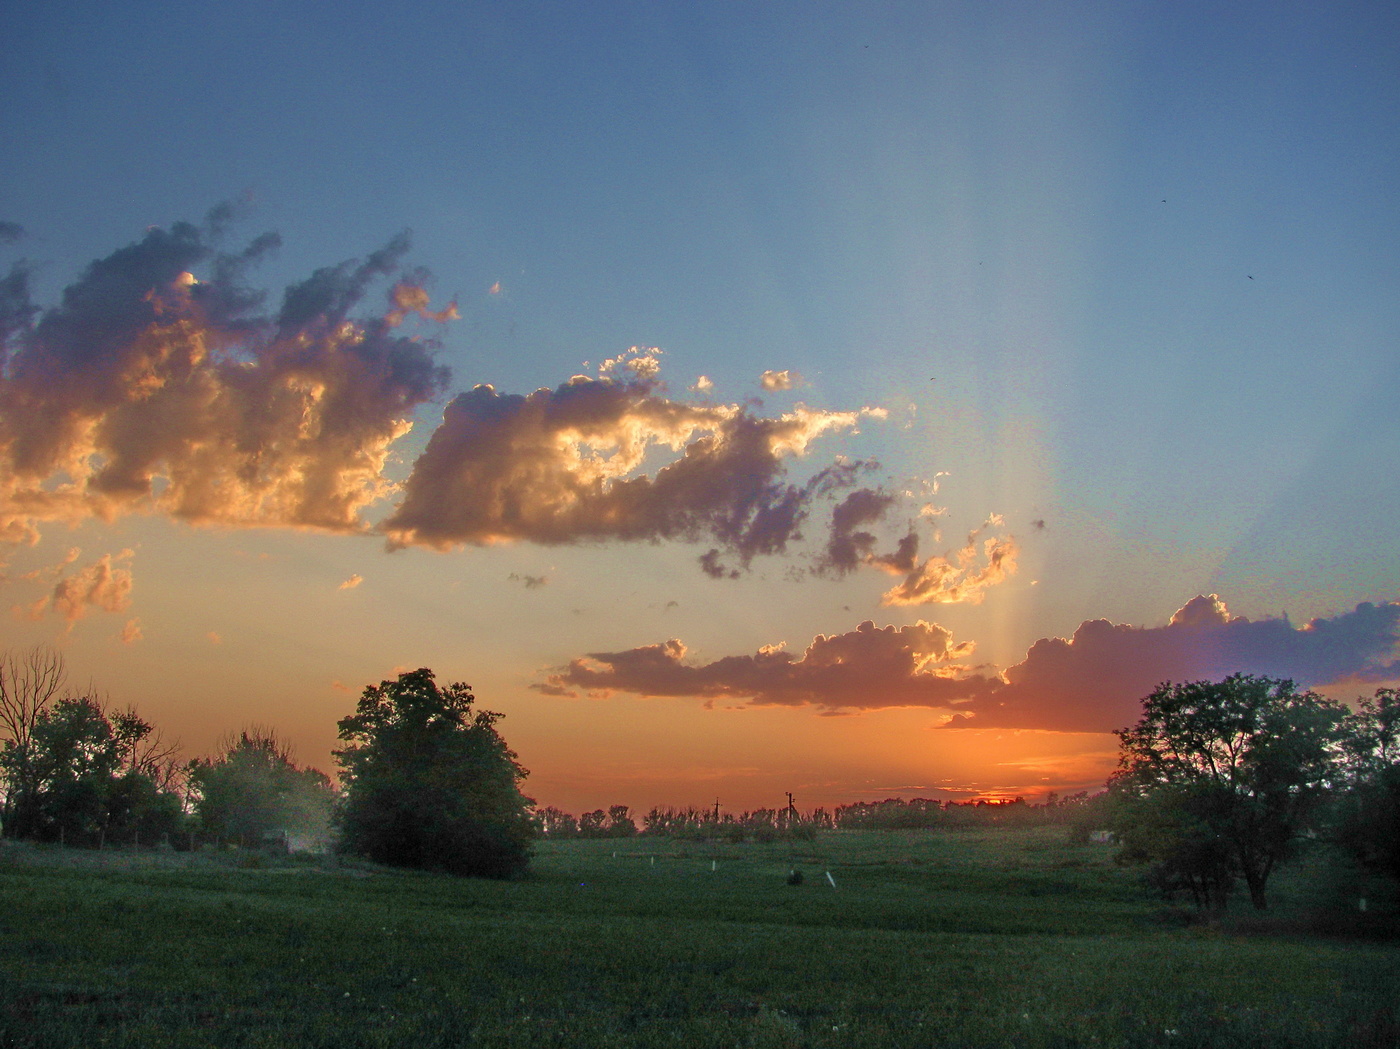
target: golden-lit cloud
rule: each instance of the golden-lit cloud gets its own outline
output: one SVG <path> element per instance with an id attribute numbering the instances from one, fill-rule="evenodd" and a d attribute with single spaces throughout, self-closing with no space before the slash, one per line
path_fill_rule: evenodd
<path id="1" fill-rule="evenodd" d="M 688 696 L 742 700 L 755 705 L 812 705 L 831 710 L 908 706 L 942 707 L 958 699 L 984 694 L 1000 682 L 963 662 L 973 653 L 971 643 L 953 641 L 951 633 L 939 625 L 920 621 L 912 625 L 877 627 L 868 620 L 849 633 L 816 636 L 800 656 L 780 646 L 765 646 L 752 655 L 726 657 L 700 666 L 686 662 L 687 646 L 677 639 L 620 652 L 596 652 L 575 660 L 534 687 L 548 695 L 625 691 L 647 696 Z"/>
<path id="2" fill-rule="evenodd" d="M 760 385 L 763 390 L 771 392 L 790 390 L 801 380 L 801 376 L 795 372 L 787 370 L 765 370 L 760 377 Z"/>
<path id="3" fill-rule="evenodd" d="M 904 574 L 904 580 L 882 596 L 882 605 L 890 606 L 959 603 L 981 603 L 987 589 L 1003 581 L 1016 571 L 1017 546 L 1012 536 L 982 536 L 988 529 L 1002 525 L 1000 517 L 993 516 L 980 528 L 969 533 L 966 543 L 955 555 L 931 556 L 921 562 L 917 560 L 917 541 L 911 531 L 894 555 L 874 559 L 874 563 L 893 574 Z M 979 538 L 982 562 L 979 566 Z"/>
<path id="4" fill-rule="evenodd" d="M 777 418 L 758 417 L 740 405 L 690 404 L 665 397 L 656 374 L 654 350 L 603 362 L 598 380 L 579 375 L 554 390 L 542 389 L 528 395 L 502 394 L 484 384 L 454 398 L 403 487 L 403 500 L 381 527 L 393 546 L 422 545 L 439 549 L 511 541 L 554 545 L 591 541 L 707 541 L 714 544 L 705 567 L 715 575 L 731 572 L 716 559 L 731 555 L 744 567 L 755 555 L 779 553 L 796 537 L 816 498 L 850 484 L 864 465 L 837 460 L 800 484 L 787 481 L 789 461 L 805 455 L 813 441 L 831 430 L 854 430 L 862 416 L 882 416 L 878 408 L 836 413 L 799 406 Z"/>
<path id="5" fill-rule="evenodd" d="M 379 528 L 393 547 L 420 545 L 441 549 L 506 541 L 552 544 L 676 540 L 709 544 L 700 565 L 713 576 L 733 576 L 759 555 L 783 554 L 822 497 L 851 486 L 868 464 L 838 459 L 789 476 L 819 436 L 855 429 L 862 416 L 884 416 L 879 408 L 829 412 L 799 405 L 775 418 L 738 404 L 689 403 L 669 397 L 660 379 L 660 350 L 637 348 L 602 362 L 596 378 L 576 376 L 556 389 L 520 396 L 480 386 L 455 397 L 402 487 L 384 475 L 391 447 L 410 430 L 415 409 L 445 390 L 449 371 L 433 361 L 434 342 L 399 334 L 411 317 L 440 323 L 456 316 L 455 304 L 433 311 L 421 272 L 402 270 L 406 235 L 365 258 L 321 269 L 287 289 L 276 312 L 262 312 L 264 296 L 245 285 L 244 274 L 279 238 L 264 234 L 238 254 L 220 253 L 211 244 L 231 213 L 218 207 L 203 230 L 187 223 L 148 230 L 140 240 L 92 263 L 55 306 L 41 311 L 30 302 L 28 270 L 13 268 L 0 293 L 0 542 L 36 542 L 44 523 L 116 518 L 126 513 L 158 513 L 196 524 L 306 528 L 358 534 Z M 380 312 L 357 315 L 373 284 L 392 282 Z M 371 506 L 396 494 L 403 497 L 379 525 L 366 518 Z M 789 388 L 798 377 L 787 371 L 765 373 L 768 388 Z"/>
<path id="6" fill-rule="evenodd" d="M 93 610 L 116 613 L 129 609 L 133 579 L 131 570 L 118 562 L 129 562 L 134 555 L 129 548 L 114 556 L 109 554 L 71 574 L 63 573 L 48 593 L 28 608 L 29 618 L 40 619 L 50 612 L 61 616 L 70 627 Z M 74 563 L 78 553 L 75 548 L 62 566 Z"/>
<path id="7" fill-rule="evenodd" d="M 142 640 L 144 636 L 139 618 L 132 618 L 126 622 L 120 635 L 120 641 L 124 644 L 130 645 Z"/>
<path id="8" fill-rule="evenodd" d="M 1072 637 L 1037 640 L 1022 661 L 1001 671 L 971 662 L 973 643 L 955 641 L 944 627 L 922 621 L 910 626 L 881 628 L 868 621 L 847 634 L 818 635 L 799 657 L 778 646 L 765 646 L 752 655 L 728 656 L 704 664 L 687 660 L 687 647 L 679 638 L 623 651 L 590 653 L 553 672 L 533 688 L 548 695 L 627 693 L 732 700 L 754 705 L 810 705 L 827 712 L 898 707 L 931 707 L 946 712 L 945 726 L 1107 733 L 1137 722 L 1141 700 L 1163 681 L 1216 680 L 1237 672 L 1290 678 L 1307 688 L 1344 679 L 1382 681 L 1400 675 L 1400 603 L 1359 605 L 1354 611 L 1294 627 L 1285 617 L 1255 621 L 1231 616 L 1216 595 L 1191 600 L 1162 627 L 1136 627 L 1099 620 L 1083 622 Z"/>
<path id="9" fill-rule="evenodd" d="M 364 580 L 360 574 L 355 573 L 338 585 L 338 589 L 343 590 L 347 590 L 356 588 L 362 584 Z"/>
<path id="10" fill-rule="evenodd" d="M 381 473 L 390 444 L 409 430 L 413 409 L 443 388 L 448 373 L 432 361 L 431 344 L 393 333 L 408 311 L 428 315 L 425 292 L 409 284 L 396 284 L 387 313 L 352 319 L 372 283 L 395 272 L 409 242 L 401 236 L 365 260 L 322 269 L 287 290 L 275 317 L 258 313 L 263 297 L 245 287 L 241 275 L 278 240 L 265 234 L 239 255 L 218 254 L 206 233 L 184 222 L 167 229 L 151 228 L 141 240 L 92 263 L 52 309 L 39 310 L 30 303 L 27 272 L 13 269 L 0 302 L 4 370 L 0 379 L 0 540 L 35 542 L 43 522 L 109 519 L 127 512 L 163 512 L 190 522 L 365 531 L 361 511 L 393 489 Z"/>
<path id="11" fill-rule="evenodd" d="M 391 327 L 400 325 L 410 313 L 416 314 L 423 319 L 443 323 L 460 318 L 456 302 L 449 303 L 444 309 L 435 312 L 430 310 L 430 298 L 428 292 L 419 285 L 403 282 L 395 285 L 391 291 L 390 296 L 394 308 L 386 314 L 384 320 Z"/>
<path id="12" fill-rule="evenodd" d="M 912 528 L 898 541 L 893 550 L 883 554 L 877 552 L 878 536 L 870 528 L 886 517 L 900 498 L 882 490 L 861 488 L 851 492 L 834 508 L 827 546 L 815 569 L 821 573 L 843 575 L 865 565 L 905 578 L 881 597 L 883 606 L 909 606 L 930 604 L 981 603 L 987 590 L 1015 573 L 1017 548 L 1013 536 L 985 534 L 1004 525 L 1000 516 L 992 515 L 980 527 L 970 532 L 963 547 L 954 553 L 919 558 L 920 537 Z M 933 517 L 941 512 L 925 506 L 920 516 Z"/>

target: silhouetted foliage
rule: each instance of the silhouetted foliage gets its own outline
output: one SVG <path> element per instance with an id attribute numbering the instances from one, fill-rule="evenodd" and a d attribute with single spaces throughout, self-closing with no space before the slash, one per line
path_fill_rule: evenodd
<path id="1" fill-rule="evenodd" d="M 536 832 L 546 837 L 555 838 L 573 838 L 579 835 L 579 821 L 574 816 L 553 806 L 535 811 L 533 818 Z"/>
<path id="2" fill-rule="evenodd" d="M 38 819 L 37 807 L 41 795 L 35 780 L 33 733 L 37 720 L 60 695 L 67 674 L 62 654 L 46 646 L 37 646 L 24 652 L 7 652 L 0 656 L 0 730 L 5 734 L 0 749 L 0 778 L 4 787 L 4 799 L 0 809 L 0 820 L 4 834 L 10 837 L 28 836 Z"/>
<path id="3" fill-rule="evenodd" d="M 255 846 L 279 842 L 308 842 L 319 844 L 326 842 L 336 795 L 330 779 L 316 768 L 298 768 L 290 751 L 270 730 L 254 729 L 227 740 L 219 757 L 193 760 L 188 768 L 193 810 L 205 835 Z"/>
<path id="4" fill-rule="evenodd" d="M 494 727 L 501 714 L 471 708 L 475 698 L 465 683 L 438 687 L 431 670 L 420 669 L 364 689 L 355 714 L 339 721 L 339 736 L 348 745 L 334 753 L 342 766 L 345 797 L 340 817 L 341 847 L 381 863 L 490 877 L 509 877 L 522 873 L 527 865 L 533 828 L 529 811 L 531 801 L 520 794 L 519 782 L 527 775 Z"/>
<path id="5" fill-rule="evenodd" d="M 1145 699 L 1143 716 L 1136 727 L 1120 731 L 1120 768 L 1110 783 L 1112 825 L 1121 843 L 1123 861 L 1152 864 L 1152 880 L 1165 892 L 1188 889 L 1202 908 L 1221 908 L 1236 877 L 1245 881 L 1255 908 L 1266 909 L 1266 884 L 1277 864 L 1287 859 L 1335 778 L 1346 710 L 1341 705 L 1310 692 L 1298 692 L 1292 682 L 1237 674 L 1219 682 L 1164 684 Z"/>
<path id="6" fill-rule="evenodd" d="M 7 746 L 0 758 L 7 771 L 11 812 L 5 831 L 10 836 L 91 846 L 110 841 L 155 843 L 182 830 L 183 811 L 179 796 L 173 789 L 172 747 L 163 743 L 153 727 L 130 709 L 109 714 L 98 700 L 90 696 L 69 696 L 44 705 L 33 720 L 26 747 Z M 22 777 L 11 778 L 9 772 L 24 761 Z"/>
<path id="7" fill-rule="evenodd" d="M 1340 797 L 1336 834 L 1337 841 L 1364 866 L 1400 879 L 1400 689 L 1379 689 L 1373 699 L 1359 699 L 1357 711 L 1348 719 L 1346 744 L 1348 788 Z"/>

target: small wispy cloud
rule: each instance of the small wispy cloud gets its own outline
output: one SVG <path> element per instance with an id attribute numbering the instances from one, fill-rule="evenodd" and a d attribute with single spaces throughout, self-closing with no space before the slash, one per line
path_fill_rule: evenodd
<path id="1" fill-rule="evenodd" d="M 339 584 L 338 590 L 348 590 L 356 588 L 362 584 L 364 580 L 360 574 L 356 573 L 351 576 Z"/>
<path id="2" fill-rule="evenodd" d="M 801 377 L 799 373 L 787 370 L 765 370 L 760 377 L 760 385 L 763 390 L 771 392 L 790 390 L 800 381 Z"/>
<path id="3" fill-rule="evenodd" d="M 93 610 L 118 614 L 128 609 L 133 585 L 132 571 L 121 562 L 129 562 L 134 555 L 134 550 L 126 549 L 115 555 L 108 554 L 69 575 L 66 567 L 75 563 L 81 551 L 74 547 L 59 565 L 41 571 L 42 575 L 60 574 L 52 590 L 27 608 L 28 618 L 37 620 L 52 612 L 63 617 L 69 628 Z"/>
<path id="4" fill-rule="evenodd" d="M 144 636 L 139 618 L 133 618 L 128 620 L 120 634 L 120 641 L 124 644 L 130 645 L 142 640 Z"/>

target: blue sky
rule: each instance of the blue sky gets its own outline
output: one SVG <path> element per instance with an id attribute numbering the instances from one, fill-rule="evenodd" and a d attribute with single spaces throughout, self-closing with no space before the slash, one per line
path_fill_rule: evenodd
<path id="1" fill-rule="evenodd" d="M 7 607 L 26 609 L 104 554 L 130 576 L 124 595 L 7 622 L 13 644 L 59 643 L 76 675 L 172 724 L 194 753 L 251 719 L 282 728 L 308 760 L 327 765 L 335 724 L 363 685 L 420 663 L 472 682 L 520 752 L 541 800 L 586 805 L 683 800 L 715 776 L 758 799 L 790 782 L 827 801 L 890 788 L 1017 790 L 1087 781 L 1111 763 L 1112 737 L 1024 735 L 1015 746 L 1049 760 L 998 773 L 964 734 L 932 730 L 951 709 L 892 705 L 833 720 L 819 704 L 765 705 L 732 690 L 714 711 L 688 697 L 638 698 L 660 682 L 620 679 L 608 698 L 569 698 L 532 689 L 577 658 L 683 640 L 690 667 L 784 643 L 798 655 L 817 637 L 928 621 L 977 646 L 960 673 L 1005 672 L 1043 638 L 1070 638 L 1085 620 L 1154 630 L 1197 595 L 1219 594 L 1232 615 L 1302 624 L 1400 600 L 1394 401 L 1400 379 L 1398 14 L 1390 4 L 416 4 L 401 12 L 348 4 L 56 4 L 1 12 L 0 220 L 20 228 L 0 249 L 0 265 L 26 260 L 32 302 L 52 309 L 91 261 L 230 200 L 239 214 L 209 245 L 234 254 L 267 229 L 283 240 L 245 275 L 277 313 L 283 288 L 412 232 L 412 247 L 356 311 L 382 314 L 390 286 L 406 276 L 461 317 L 445 324 L 410 317 L 399 330 L 433 341 L 451 382 L 411 407 L 415 430 L 392 444 L 383 477 L 404 482 L 455 394 L 489 382 L 502 396 L 554 388 L 633 347 L 660 348 L 660 397 L 673 405 L 745 406 L 752 417 L 885 410 L 827 431 L 784 465 L 784 483 L 801 483 L 842 456 L 880 462 L 860 483 L 903 496 L 879 525 L 878 555 L 913 521 L 925 556 L 958 551 L 970 530 L 1015 541 L 1015 568 L 965 600 L 882 606 L 886 572 L 815 575 L 830 505 L 815 503 L 803 537 L 734 580 L 709 579 L 694 563 L 706 546 L 673 535 L 542 542 L 523 533 L 500 545 L 384 552 L 382 537 L 307 531 L 275 521 L 194 525 L 151 500 L 42 528 L 40 542 L 7 550 Z M 821 757 L 767 757 L 748 740 L 768 733 Z M 857 722 L 869 741 L 848 764 L 841 744 Z M 1354 668 L 1367 689 L 1386 660 L 1374 652 Z M 761 373 L 794 371 L 790 389 L 762 390 Z M 396 495 L 364 509 L 369 526 L 390 516 Z M 637 471 L 650 478 L 675 452 L 661 447 Z M 112 640 L 138 618 L 140 641 Z"/>

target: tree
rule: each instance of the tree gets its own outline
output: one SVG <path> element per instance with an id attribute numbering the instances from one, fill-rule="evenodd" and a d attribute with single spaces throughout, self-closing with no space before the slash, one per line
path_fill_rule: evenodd
<path id="1" fill-rule="evenodd" d="M 1339 771 L 1338 756 L 1347 711 L 1339 704 L 1310 692 L 1299 692 L 1291 681 L 1236 674 L 1220 682 L 1165 683 L 1145 699 L 1143 717 L 1136 727 L 1120 731 L 1120 767 L 1111 784 L 1113 823 L 1123 845 L 1122 860 L 1155 863 L 1154 874 L 1164 888 L 1189 887 L 1201 906 L 1221 907 L 1235 877 L 1244 879 L 1255 908 L 1267 909 L 1266 883 L 1278 863 L 1287 859 Z"/>
<path id="2" fill-rule="evenodd" d="M 40 645 L 22 653 L 7 652 L 0 656 L 0 729 L 5 733 L 0 749 L 0 774 L 3 778 L 4 796 L 0 817 L 4 834 L 11 837 L 26 837 L 36 818 L 34 808 L 38 799 L 33 766 L 33 732 L 37 721 L 61 692 L 66 676 L 65 660 L 56 650 Z"/>
<path id="3" fill-rule="evenodd" d="M 1355 713 L 1348 718 L 1345 745 L 1348 769 L 1348 783 L 1340 798 L 1336 840 L 1364 866 L 1400 879 L 1400 689 L 1378 689 L 1373 699 L 1361 698 Z"/>
<path id="4" fill-rule="evenodd" d="M 432 670 L 420 669 L 364 689 L 355 714 L 338 722 L 339 736 L 348 745 L 334 753 L 342 767 L 345 796 L 340 818 L 342 848 L 382 863 L 476 876 L 509 877 L 522 873 L 528 862 L 533 828 L 529 810 L 533 802 L 520 793 L 519 783 L 527 774 L 494 727 L 502 714 L 472 708 L 474 697 L 466 683 L 438 687 Z"/>
<path id="5" fill-rule="evenodd" d="M 298 768 L 290 751 L 270 730 L 253 728 L 225 741 L 219 758 L 193 760 L 189 766 L 189 780 L 194 798 L 193 809 L 204 831 L 214 836 L 259 846 L 285 837 L 324 841 L 327 837 L 336 795 L 329 777 L 315 768 Z"/>
<path id="6" fill-rule="evenodd" d="M 170 756 L 174 748 L 163 743 L 153 726 L 130 709 L 110 714 L 94 696 L 68 696 L 45 706 L 34 720 L 26 748 L 26 780 L 17 801 L 13 836 L 96 846 L 109 839 L 155 842 L 180 830 L 183 813 L 178 796 L 170 788 Z M 14 747 L 4 752 L 7 760 L 18 757 Z"/>

